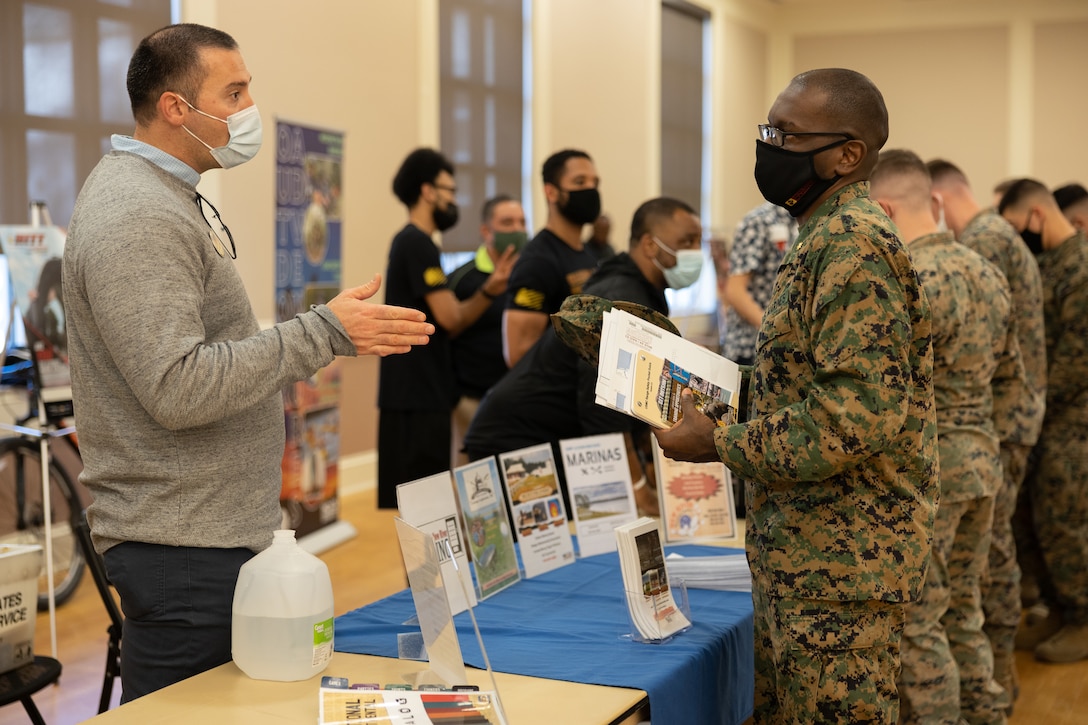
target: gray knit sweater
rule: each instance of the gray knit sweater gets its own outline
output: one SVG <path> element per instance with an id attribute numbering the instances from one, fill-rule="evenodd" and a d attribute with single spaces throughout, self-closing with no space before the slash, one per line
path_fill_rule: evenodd
<path id="1" fill-rule="evenodd" d="M 136 154 L 114 151 L 102 159 L 86 182 L 75 205 L 63 260 L 63 285 L 77 430 L 85 467 L 81 479 L 95 496 L 88 513 L 97 550 L 127 541 L 214 548 L 243 547 L 258 551 L 271 544 L 272 531 L 280 526 L 279 498 L 284 437 L 283 387 L 310 376 L 338 355 L 356 354 L 342 326 L 327 307 L 320 306 L 261 332 L 232 259 L 216 254 L 193 187 Z"/>

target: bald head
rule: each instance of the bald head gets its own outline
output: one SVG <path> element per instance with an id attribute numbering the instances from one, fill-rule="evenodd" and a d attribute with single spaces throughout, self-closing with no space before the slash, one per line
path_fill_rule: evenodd
<path id="1" fill-rule="evenodd" d="M 868 77 L 853 70 L 838 68 L 808 70 L 792 79 L 790 87 L 803 92 L 821 96 L 821 108 L 834 129 L 848 133 L 852 136 L 865 142 L 870 152 L 870 164 L 875 163 L 878 150 L 886 143 L 889 132 L 888 113 L 882 94 Z"/>

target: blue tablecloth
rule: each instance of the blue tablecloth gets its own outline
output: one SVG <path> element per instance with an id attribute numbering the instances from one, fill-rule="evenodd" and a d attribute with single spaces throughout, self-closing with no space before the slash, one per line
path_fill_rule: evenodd
<path id="1" fill-rule="evenodd" d="M 751 595 L 747 593 L 688 589 L 693 628 L 661 645 L 631 642 L 629 623 L 617 555 L 613 553 L 581 559 L 568 566 L 524 581 L 480 603 L 474 612 L 494 671 L 576 682 L 641 689 L 648 692 L 653 722 L 740 725 L 753 711 L 753 623 Z M 420 630 L 404 623 L 416 613 L 409 589 L 336 618 L 335 649 L 344 652 L 397 657 L 397 634 Z M 483 669 L 485 665 L 467 612 L 454 618 L 465 663 Z M 689 545 L 666 548 L 686 556 L 722 555 L 730 549 Z"/>

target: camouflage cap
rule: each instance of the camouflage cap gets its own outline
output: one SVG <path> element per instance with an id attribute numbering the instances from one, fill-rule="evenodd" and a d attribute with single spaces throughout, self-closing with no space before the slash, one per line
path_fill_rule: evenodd
<path id="1" fill-rule="evenodd" d="M 553 327 L 559 339 L 572 349 L 584 360 L 595 367 L 597 366 L 603 325 L 603 316 L 606 311 L 615 308 L 636 316 L 672 333 L 678 335 L 679 331 L 667 317 L 653 309 L 637 303 L 626 301 L 614 301 L 604 298 L 586 294 L 567 296 L 558 311 L 550 316 Z"/>

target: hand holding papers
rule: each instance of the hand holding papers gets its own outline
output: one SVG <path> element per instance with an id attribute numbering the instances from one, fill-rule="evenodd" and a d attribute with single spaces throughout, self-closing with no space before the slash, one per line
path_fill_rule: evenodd
<path id="1" fill-rule="evenodd" d="M 681 391 L 689 389 L 694 397 L 694 408 L 721 425 L 736 422 L 739 401 L 740 371 L 736 363 L 617 308 L 604 313 L 601 340 L 596 397 L 597 403 L 642 419 L 659 428 L 668 428 L 682 416 Z"/>

